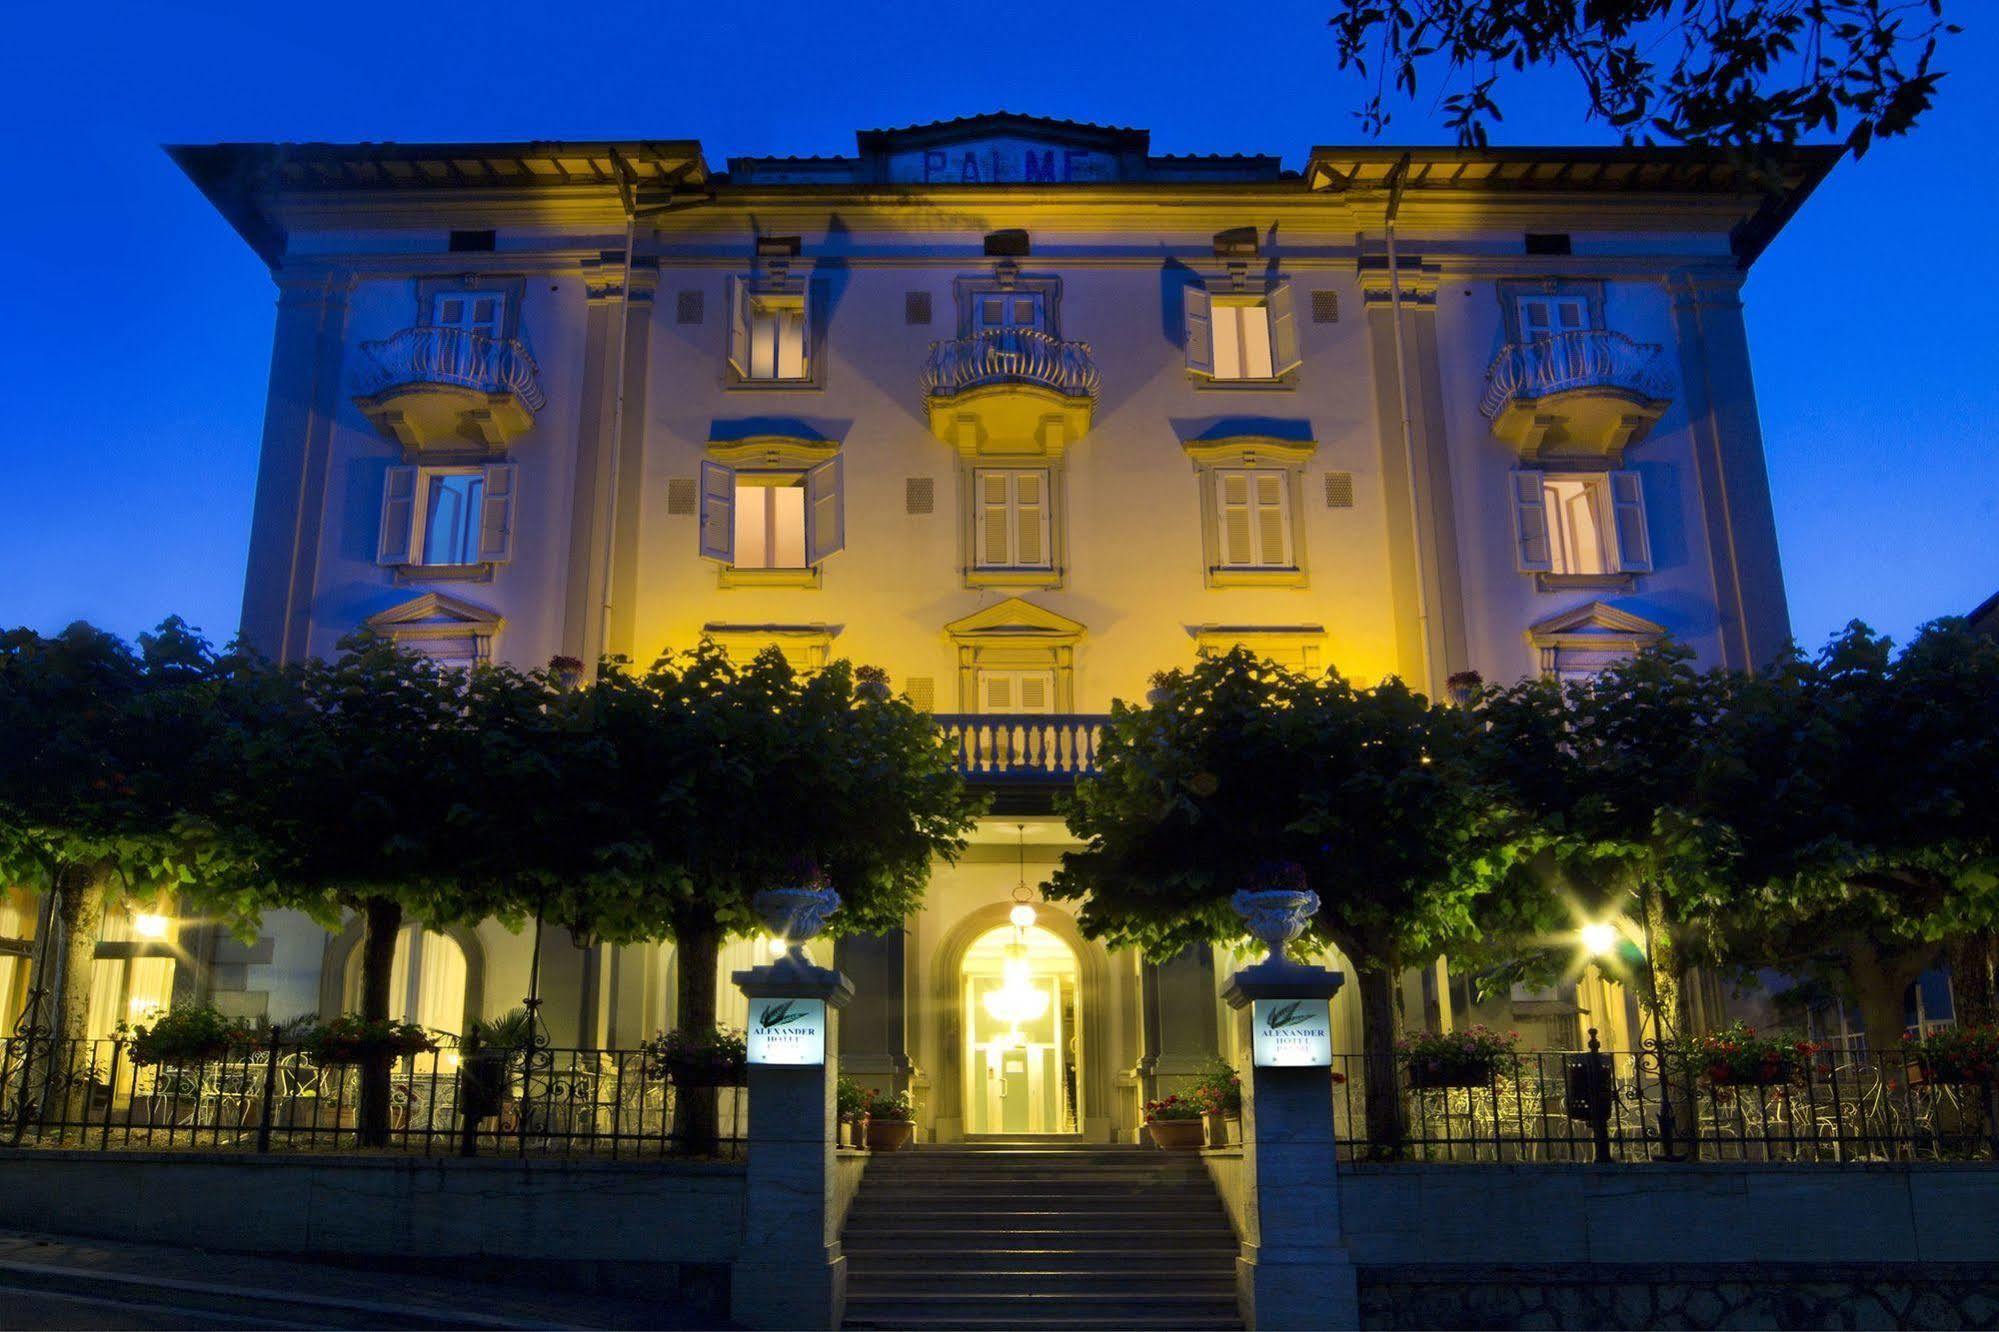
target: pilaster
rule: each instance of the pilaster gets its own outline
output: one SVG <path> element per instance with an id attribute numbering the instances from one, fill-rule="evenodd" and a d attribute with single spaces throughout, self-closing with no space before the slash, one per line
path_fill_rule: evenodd
<path id="1" fill-rule="evenodd" d="M 1789 639 L 1790 628 L 1740 296 L 1741 272 L 1680 270 L 1666 280 L 1672 303 L 1698 500 L 1709 550 L 1723 667 L 1754 670 L 1768 665 Z"/>
<path id="2" fill-rule="evenodd" d="M 251 645 L 280 663 L 307 655 L 325 505 L 330 501 L 326 483 L 333 422 L 338 408 L 349 282 L 342 274 L 313 269 L 276 271 L 279 294 L 240 630 Z"/>
<path id="3" fill-rule="evenodd" d="M 877 935 L 843 936 L 835 942 L 835 968 L 854 982 L 855 998 L 840 1019 L 840 1062 L 845 1074 L 864 1085 L 899 1091 L 908 1088 L 913 1065 L 907 1050 L 905 975 L 906 935 L 900 929 Z"/>
<path id="4" fill-rule="evenodd" d="M 1375 255 L 1361 260 L 1360 276 L 1373 370 L 1392 590 L 1397 611 L 1397 654 L 1403 679 L 1420 683 L 1434 697 L 1441 697 L 1448 675 L 1469 668 L 1462 574 L 1436 325 L 1438 269 L 1414 256 L 1398 256 L 1398 281 L 1391 283 L 1385 260 Z"/>

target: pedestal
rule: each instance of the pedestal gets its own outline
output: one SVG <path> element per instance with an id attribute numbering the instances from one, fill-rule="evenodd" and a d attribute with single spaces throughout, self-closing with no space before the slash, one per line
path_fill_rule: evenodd
<path id="1" fill-rule="evenodd" d="M 823 1000 L 826 1006 L 825 1061 L 818 1065 L 751 1065 L 748 1070 L 748 1147 L 744 1232 L 731 1280 L 731 1320 L 752 1329 L 831 1329 L 842 1322 L 845 1296 L 845 1263 L 831 1217 L 835 1173 L 838 1010 L 852 998 L 852 985 L 837 971 L 814 967 L 797 952 L 771 965 L 735 973 L 732 979 L 750 999 L 750 1021 L 756 1023 L 761 1001 L 788 999 Z"/>
<path id="2" fill-rule="evenodd" d="M 1357 1279 L 1343 1244 L 1330 1065 L 1257 1067 L 1253 1059 L 1242 1071 L 1244 1228 L 1237 1268 L 1238 1300 L 1246 1326 L 1255 1329 L 1340 1329 L 1358 1326 Z M 1329 1002 L 1343 983 L 1343 975 L 1320 968 L 1270 961 L 1237 971 L 1223 996 L 1236 1013 L 1241 1050 L 1255 1051 L 1257 1000 Z"/>

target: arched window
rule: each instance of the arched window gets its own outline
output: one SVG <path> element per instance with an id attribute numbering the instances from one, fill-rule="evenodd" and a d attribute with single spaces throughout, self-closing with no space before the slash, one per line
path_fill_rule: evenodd
<path id="1" fill-rule="evenodd" d="M 148 909 L 137 907 L 105 911 L 94 960 L 86 1034 L 92 1040 L 112 1038 L 121 1022 L 137 1024 L 171 1007 L 175 966 L 175 919 L 162 908 Z"/>
<path id="2" fill-rule="evenodd" d="M 390 982 L 390 1017 L 396 1021 L 411 1022 L 434 1031 L 461 1035 L 465 1021 L 468 975 L 468 965 L 463 947 L 449 935 L 425 930 L 413 924 L 405 926 L 398 935 Z M 357 943 L 347 958 L 343 990 L 345 1011 L 360 1011 L 363 948 Z"/>

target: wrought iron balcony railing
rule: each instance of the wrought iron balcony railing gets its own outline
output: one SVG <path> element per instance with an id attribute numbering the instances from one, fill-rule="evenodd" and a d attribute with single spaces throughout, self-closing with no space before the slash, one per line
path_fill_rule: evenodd
<path id="1" fill-rule="evenodd" d="M 930 397 L 946 397 L 976 389 L 1006 384 L 1021 384 L 1047 389 L 1068 397 L 1095 399 L 1101 379 L 1087 343 L 1061 340 L 1031 328 L 985 331 L 965 338 L 933 342 L 921 379 L 922 390 Z"/>
<path id="2" fill-rule="evenodd" d="M 387 339 L 359 344 L 360 363 L 353 388 L 358 397 L 372 397 L 403 388 L 443 384 L 490 394 L 512 394 L 529 413 L 538 412 L 546 402 L 533 355 L 519 339 L 501 339 L 459 328 L 426 326 L 403 330 Z"/>
<path id="3" fill-rule="evenodd" d="M 1572 331 L 1503 348 L 1489 368 L 1481 410 L 1488 419 L 1496 418 L 1511 401 L 1536 399 L 1571 390 L 1594 388 L 1614 390 L 1651 400 L 1667 397 L 1671 390 L 1660 362 L 1663 349 L 1659 344 L 1640 343 L 1623 334 L 1604 330 Z"/>
<path id="4" fill-rule="evenodd" d="M 1032 715 L 938 714 L 933 720 L 955 745 L 960 771 L 971 781 L 1068 783 L 1097 772 L 1097 747 L 1103 729 L 1110 719 L 1108 714 L 1050 714 Z"/>

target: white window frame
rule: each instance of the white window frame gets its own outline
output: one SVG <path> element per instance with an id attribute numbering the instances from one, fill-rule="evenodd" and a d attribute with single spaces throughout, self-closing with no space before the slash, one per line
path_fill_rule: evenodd
<path id="1" fill-rule="evenodd" d="M 1535 574 L 1543 586 L 1556 587 L 1628 578 L 1654 569 L 1641 474 L 1628 468 L 1583 473 L 1516 468 L 1509 477 L 1516 564 L 1519 572 Z M 1551 500 L 1551 488 L 1557 483 L 1582 484 L 1589 496 L 1605 567 L 1602 571 L 1578 572 L 1562 568 L 1566 558 L 1558 558 L 1558 543 L 1565 548 L 1574 544 L 1560 538 L 1569 525 L 1563 509 Z"/>
<path id="2" fill-rule="evenodd" d="M 1309 581 L 1305 522 L 1303 474 L 1317 447 L 1316 441 L 1257 436 L 1234 436 L 1229 438 L 1182 440 L 1182 447 L 1193 462 L 1199 495 L 1205 583 L 1210 588 L 1245 586 L 1306 587 Z M 1231 562 L 1227 548 L 1225 488 L 1228 474 L 1250 474 L 1252 501 L 1258 478 L 1269 475 L 1280 479 L 1283 525 L 1283 564 Z M 1257 543 L 1253 558 L 1261 560 L 1264 556 L 1252 506 L 1252 540 Z"/>
<path id="3" fill-rule="evenodd" d="M 1045 668 L 1005 668 L 981 667 L 975 672 L 977 710 L 981 715 L 1004 716 L 1049 716 L 1056 712 L 1058 673 L 1053 666 Z M 1039 687 L 1041 707 L 1026 706 L 1026 695 L 1030 686 Z M 1004 686 L 1006 701 L 996 706 L 992 697 L 999 686 Z"/>
<path id="4" fill-rule="evenodd" d="M 1588 331 L 1591 326 L 1590 302 L 1584 294 L 1558 293 L 1523 294 L 1515 297 L 1515 313 L 1522 342 L 1532 342 L 1566 333 Z M 1564 310 L 1571 310 L 1575 317 L 1573 323 L 1559 317 Z M 1538 320 L 1533 316 L 1539 310 L 1543 317 Z"/>
<path id="5" fill-rule="evenodd" d="M 1192 283 L 1184 291 L 1183 329 L 1188 371 L 1196 384 L 1212 387 L 1274 387 L 1291 385 L 1302 364 L 1293 285 L 1287 281 L 1253 281 L 1235 278 Z M 1261 329 L 1267 333 L 1268 373 L 1244 374 L 1242 328 L 1254 322 L 1247 311 L 1261 312 Z M 1230 358 L 1221 354 L 1223 344 L 1239 348 Z M 1225 325 L 1235 332 L 1224 338 Z"/>
<path id="6" fill-rule="evenodd" d="M 836 452 L 804 466 L 802 458 L 784 466 L 737 466 L 711 458 L 701 461 L 699 517 L 697 528 L 700 556 L 719 564 L 723 585 L 819 586 L 824 561 L 845 548 L 843 458 Z M 736 508 L 740 489 L 796 485 L 804 489 L 804 565 L 794 568 L 736 564 Z"/>
<path id="7" fill-rule="evenodd" d="M 1215 467 L 1210 475 L 1217 523 L 1216 570 L 1235 571 L 1295 570 L 1293 530 L 1294 504 L 1289 475 L 1283 469 L 1244 467 Z M 1237 510 L 1242 513 L 1248 551 L 1239 555 L 1232 550 L 1231 523 Z M 1275 550 L 1269 549 L 1271 533 L 1264 524 L 1269 517 L 1276 521 Z M 1242 496 L 1239 504 L 1228 494 L 1235 482 L 1241 482 Z"/>
<path id="8" fill-rule="evenodd" d="M 514 463 L 433 465 L 401 464 L 388 467 L 384 480 L 376 562 L 380 566 L 419 571 L 426 577 L 474 576 L 511 561 L 518 494 L 518 468 Z M 436 478 L 469 474 L 483 479 L 473 560 L 435 565 L 423 563 L 431 482 Z"/>
<path id="9" fill-rule="evenodd" d="M 431 293 L 430 322 L 435 327 L 460 329 L 496 339 L 503 337 L 507 324 L 507 293 L 504 289 L 481 288 L 446 288 Z M 452 323 L 444 318 L 445 302 L 460 299 L 465 303 L 466 318 Z M 491 322 L 473 320 L 470 316 L 478 300 L 489 299 L 495 303 Z"/>
<path id="10" fill-rule="evenodd" d="M 795 279 L 772 281 L 732 276 L 726 281 L 726 338 L 727 386 L 750 389 L 820 388 L 822 362 L 817 295 L 810 281 Z M 785 374 L 774 349 L 768 374 L 759 363 L 757 325 L 769 319 L 781 320 L 795 314 L 799 322 L 799 359 L 795 373 Z"/>
<path id="11" fill-rule="evenodd" d="M 1053 495 L 1054 468 L 976 467 L 971 470 L 971 569 L 977 573 L 1003 573 L 1023 571 L 1050 573 L 1055 569 Z M 1024 510 L 1037 513 L 1040 526 L 1040 559 L 1022 559 L 1021 524 Z M 989 559 L 992 546 L 992 526 L 996 517 L 1002 526 L 1005 559 Z M 996 507 L 989 498 L 989 485 L 998 480 L 1005 486 L 1005 499 Z M 1030 505 L 1022 500 L 1023 483 L 1032 480 L 1038 489 L 1038 500 Z"/>

